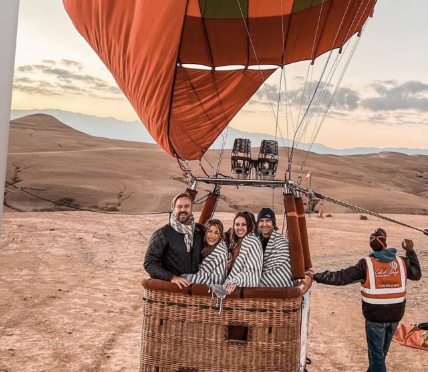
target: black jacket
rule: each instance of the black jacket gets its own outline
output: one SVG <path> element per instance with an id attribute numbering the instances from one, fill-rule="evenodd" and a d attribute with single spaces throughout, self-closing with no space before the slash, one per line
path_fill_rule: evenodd
<path id="1" fill-rule="evenodd" d="M 327 271 L 315 274 L 314 273 L 313 280 L 319 283 L 340 286 L 356 282 L 364 283 L 366 278 L 366 260 L 363 258 L 354 266 L 334 272 Z M 403 317 L 405 309 L 405 301 L 401 303 L 384 305 L 374 304 L 370 304 L 362 301 L 362 311 L 365 318 L 371 322 L 384 323 L 399 322 Z M 405 259 L 408 279 L 418 281 L 421 277 L 421 270 L 417 255 L 415 251 L 406 252 L 406 258 Z"/>
<path id="2" fill-rule="evenodd" d="M 152 278 L 170 281 L 173 275 L 178 276 L 182 274 L 192 274 L 197 272 L 200 262 L 201 251 L 204 243 L 204 233 L 202 225 L 196 223 L 193 241 L 193 246 L 188 253 L 184 240 L 184 234 L 180 234 L 172 228 L 170 224 L 166 225 L 154 232 L 150 240 L 145 257 L 144 264 L 144 268 Z"/>

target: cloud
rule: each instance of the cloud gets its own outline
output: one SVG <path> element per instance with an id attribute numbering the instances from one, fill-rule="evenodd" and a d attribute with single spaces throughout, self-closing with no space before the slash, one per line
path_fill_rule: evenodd
<path id="1" fill-rule="evenodd" d="M 348 88 L 339 88 L 336 94 L 333 102 L 333 106 L 336 108 L 340 108 L 352 110 L 355 110 L 359 107 L 360 95 L 358 92 L 352 89 Z"/>
<path id="2" fill-rule="evenodd" d="M 46 82 L 40 81 L 41 82 L 34 81 L 33 80 L 31 85 L 28 85 L 17 83 L 16 78 L 13 86 L 14 90 L 26 93 L 33 94 L 48 96 L 58 96 L 63 95 L 62 93 L 57 90 L 54 86 Z"/>
<path id="3" fill-rule="evenodd" d="M 58 62 L 51 60 L 44 60 L 39 64 L 19 66 L 15 69 L 14 86 L 14 90 L 31 94 L 51 96 L 57 95 L 64 96 L 83 96 L 114 100 L 124 100 L 125 98 L 122 92 L 117 86 L 95 76 L 84 73 L 85 68 L 83 64 L 77 61 L 63 59 Z"/>
<path id="4" fill-rule="evenodd" d="M 110 92 L 114 94 L 121 95 L 122 95 L 122 92 L 120 88 L 116 86 L 110 86 L 105 90 L 108 92 Z"/>
<path id="5" fill-rule="evenodd" d="M 353 116 L 357 110 L 360 117 L 365 113 L 367 120 L 378 122 L 392 118 L 388 113 L 401 113 L 406 122 L 422 123 L 425 119 L 413 117 L 413 112 L 428 113 L 428 84 L 420 81 L 409 81 L 400 83 L 395 80 L 387 80 L 385 81 L 376 81 L 369 86 L 370 90 L 364 89 L 358 90 L 348 87 L 338 88 L 333 100 L 334 86 L 330 84 L 312 82 L 311 84 L 300 84 L 286 92 L 279 92 L 279 85 L 267 84 L 259 89 L 249 102 L 247 108 L 254 107 L 261 107 L 267 110 L 276 110 L 278 99 L 282 100 L 280 105 L 284 106 L 287 97 L 288 106 L 296 108 L 306 108 L 311 99 L 314 112 L 325 112 L 331 103 L 330 116 Z M 383 113 L 386 115 L 373 115 L 369 113 Z"/>
<path id="6" fill-rule="evenodd" d="M 299 84 L 299 88 L 290 89 L 285 92 L 282 88 L 279 92 L 279 86 L 274 84 L 266 84 L 260 88 L 250 100 L 248 105 L 253 105 L 257 104 L 271 107 L 272 104 L 276 109 L 279 98 L 282 102 L 287 102 L 290 106 L 306 108 L 310 101 L 313 108 L 324 110 L 332 104 L 335 109 L 354 110 L 358 108 L 360 98 L 360 94 L 355 90 L 348 88 L 339 88 L 333 100 L 334 85 L 322 82 L 312 82 L 305 84 Z"/>
<path id="7" fill-rule="evenodd" d="M 372 122 L 385 122 L 389 117 L 387 115 L 379 113 L 368 117 L 368 120 Z"/>
<path id="8" fill-rule="evenodd" d="M 17 67 L 15 71 L 17 72 L 24 73 L 28 73 L 35 72 L 46 67 L 45 65 L 27 65 L 23 66 Z"/>
<path id="9" fill-rule="evenodd" d="M 18 83 L 29 84 L 33 83 L 33 80 L 28 77 L 16 77 L 14 80 L 15 83 Z"/>
<path id="10" fill-rule="evenodd" d="M 372 87 L 377 94 L 377 96 L 368 98 L 361 100 L 361 107 L 375 112 L 380 111 L 413 110 L 424 112 L 428 112 L 428 85 L 419 81 L 410 81 L 399 84 L 395 81 L 378 81 L 372 84 Z"/>
<path id="11" fill-rule="evenodd" d="M 79 62 L 66 59 L 62 59 L 61 61 L 61 65 L 62 64 L 69 67 L 77 67 L 79 71 L 83 69 L 84 68 L 83 64 Z"/>

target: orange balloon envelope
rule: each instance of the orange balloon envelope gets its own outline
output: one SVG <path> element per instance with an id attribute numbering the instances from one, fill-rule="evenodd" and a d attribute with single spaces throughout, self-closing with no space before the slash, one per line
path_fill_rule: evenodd
<path id="1" fill-rule="evenodd" d="M 347 40 L 360 31 L 373 10 L 377 0 L 107 0 L 63 0 L 65 8 L 75 26 L 103 61 L 153 137 L 166 152 L 180 159 L 199 160 L 232 119 L 275 69 L 260 70 L 246 68 L 253 65 L 272 65 L 281 66 L 303 60 L 312 60 L 330 50 L 342 47 Z M 243 69 L 223 71 L 215 68 L 232 65 L 242 65 Z M 195 69 L 182 67 L 189 64 L 204 65 L 210 69 Z"/>

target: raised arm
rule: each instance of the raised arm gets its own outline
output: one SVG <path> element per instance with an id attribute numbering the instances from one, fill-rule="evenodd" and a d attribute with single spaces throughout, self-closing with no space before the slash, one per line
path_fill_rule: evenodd
<path id="1" fill-rule="evenodd" d="M 416 252 L 413 250 L 414 246 L 413 241 L 408 239 L 404 239 L 402 243 L 402 247 L 406 252 L 406 259 L 407 277 L 411 280 L 418 281 L 422 276 L 420 264 Z"/>
<path id="2" fill-rule="evenodd" d="M 343 286 L 348 284 L 366 279 L 366 265 L 364 257 L 355 265 L 342 270 L 333 272 L 327 271 L 317 273 L 313 275 L 313 280 L 319 283 L 338 286 Z"/>

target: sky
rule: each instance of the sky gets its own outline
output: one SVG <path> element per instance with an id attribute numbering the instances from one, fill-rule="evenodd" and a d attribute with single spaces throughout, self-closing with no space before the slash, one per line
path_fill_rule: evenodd
<path id="1" fill-rule="evenodd" d="M 358 46 L 331 103 L 330 110 L 324 118 L 316 112 L 311 115 L 312 121 L 304 133 L 297 132 L 298 138 L 304 142 L 314 141 L 336 149 L 359 147 L 387 147 L 428 148 L 428 52 L 426 48 L 428 4 L 427 0 L 378 0 L 373 17 L 368 22 L 360 39 L 354 37 L 343 55 L 334 79 L 330 81 L 321 80 L 321 86 L 326 86 L 325 98 L 319 106 L 324 111 L 336 86 L 352 46 L 358 41 Z M 20 0 L 12 109 L 57 109 L 128 121 L 138 120 L 138 116 L 116 84 L 114 79 L 95 53 L 75 29 L 67 15 L 60 0 Z M 261 88 L 231 122 L 231 126 L 243 131 L 254 132 L 277 133 L 285 137 L 294 136 L 297 121 L 303 116 L 305 102 L 309 100 L 311 90 L 320 79 L 320 75 L 328 56 L 324 56 L 316 60 L 314 67 L 305 61 L 285 68 L 286 95 L 284 89 L 284 79 L 278 71 Z M 337 60 L 338 52 L 333 52 L 330 62 Z M 279 98 L 281 103 L 277 112 Z"/>

